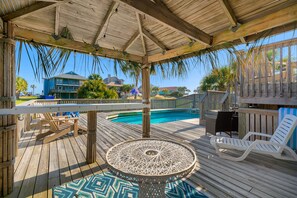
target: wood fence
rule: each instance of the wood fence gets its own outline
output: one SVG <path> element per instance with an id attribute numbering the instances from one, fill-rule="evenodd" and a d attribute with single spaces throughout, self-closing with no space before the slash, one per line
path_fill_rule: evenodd
<path id="1" fill-rule="evenodd" d="M 248 53 L 244 55 L 241 67 L 239 67 L 239 79 L 240 101 L 241 103 L 258 104 L 292 105 L 297 105 L 297 59 L 296 61 L 297 53 L 297 39 L 292 39 L 290 40 L 284 41 L 263 46 L 263 47 L 254 49 L 250 54 Z"/>
<path id="2" fill-rule="evenodd" d="M 238 109 L 239 117 L 239 138 L 243 138 L 246 133 L 250 131 L 253 132 L 259 132 L 267 134 L 273 134 L 278 125 L 278 111 L 276 110 L 259 109 L 251 108 L 240 108 Z M 251 137 L 250 140 L 259 139 L 264 138 L 259 136 L 254 136 L 256 137 Z M 266 140 L 265 136 L 264 139 Z"/>

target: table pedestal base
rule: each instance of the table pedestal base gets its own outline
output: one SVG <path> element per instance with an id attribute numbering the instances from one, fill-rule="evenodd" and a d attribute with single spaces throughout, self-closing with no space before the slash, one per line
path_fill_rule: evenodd
<path id="1" fill-rule="evenodd" d="M 165 198 L 165 191 L 166 183 L 139 183 L 139 198 Z"/>

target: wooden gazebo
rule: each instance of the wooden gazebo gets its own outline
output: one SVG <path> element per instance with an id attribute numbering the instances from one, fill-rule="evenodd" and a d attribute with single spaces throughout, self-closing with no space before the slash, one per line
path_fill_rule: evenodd
<path id="1" fill-rule="evenodd" d="M 0 0 L 0 109 L 9 109 L 15 107 L 15 40 L 23 40 L 95 55 L 111 58 L 137 62 L 142 64 L 143 110 L 143 137 L 150 137 L 150 108 L 146 105 L 150 103 L 150 78 L 149 69 L 151 65 L 170 61 L 178 57 L 183 58 L 190 57 L 194 52 L 221 45 L 228 42 L 241 43 L 249 42 L 259 38 L 266 32 L 273 34 L 284 32 L 295 28 L 297 24 L 297 2 L 293 0 L 264 0 L 260 1 L 248 0 L 160 0 L 83 0 Z M 0 121 L 0 196 L 4 196 L 13 191 L 14 165 L 14 160 L 16 153 L 16 115 L 2 115 Z M 65 26 L 70 31 L 73 39 L 59 37 L 61 31 Z"/>

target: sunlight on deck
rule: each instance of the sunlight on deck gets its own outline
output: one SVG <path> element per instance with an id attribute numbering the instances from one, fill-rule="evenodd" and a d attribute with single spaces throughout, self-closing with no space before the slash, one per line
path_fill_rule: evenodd
<path id="1" fill-rule="evenodd" d="M 208 196 L 223 197 L 231 196 L 236 197 L 296 197 L 297 177 L 296 162 L 289 162 L 276 160 L 268 156 L 264 156 L 255 154 L 250 155 L 247 159 L 241 162 L 234 162 L 221 159 L 216 155 L 214 150 L 209 143 L 209 136 L 205 136 L 205 129 L 197 124 L 198 119 L 191 119 L 191 120 L 152 125 L 152 137 L 163 138 L 190 143 L 197 153 L 198 161 L 196 169 L 193 175 L 185 180 L 190 184 L 194 186 Z M 61 185 L 71 181 L 101 173 L 107 171 L 107 167 L 105 163 L 105 154 L 110 147 L 120 142 L 141 137 L 141 125 L 130 125 L 118 123 L 113 123 L 105 119 L 106 114 L 98 114 L 97 133 L 97 156 L 96 163 L 88 165 L 85 160 L 86 146 L 87 139 L 85 134 L 81 134 L 77 137 L 68 136 L 57 140 L 47 144 L 43 144 L 39 141 L 35 142 L 36 131 L 32 131 L 26 132 L 19 142 L 19 149 L 15 164 L 15 189 L 9 197 L 25 197 L 29 196 L 40 197 L 52 197 L 52 191 L 53 187 Z M 81 114 L 80 121 L 81 124 L 86 124 L 86 116 Z"/>

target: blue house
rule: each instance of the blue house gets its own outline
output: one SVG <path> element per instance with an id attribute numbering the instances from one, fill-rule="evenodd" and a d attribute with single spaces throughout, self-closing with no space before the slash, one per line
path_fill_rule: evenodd
<path id="1" fill-rule="evenodd" d="M 86 78 L 75 73 L 75 72 L 72 71 L 67 73 L 58 75 L 50 78 L 45 78 L 44 81 L 44 95 L 54 95 L 56 98 L 67 99 L 77 98 L 77 90 L 83 83 L 83 82 L 87 80 Z"/>

